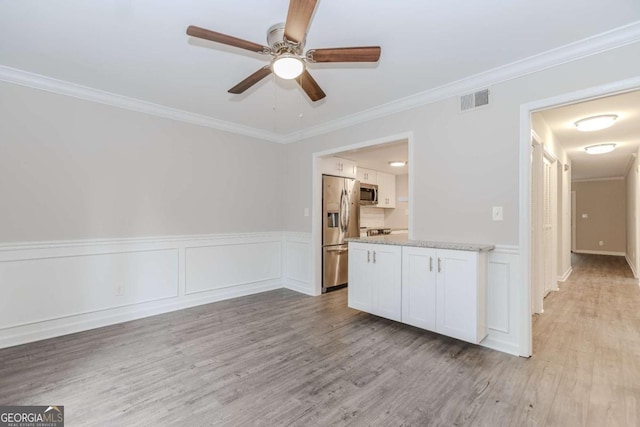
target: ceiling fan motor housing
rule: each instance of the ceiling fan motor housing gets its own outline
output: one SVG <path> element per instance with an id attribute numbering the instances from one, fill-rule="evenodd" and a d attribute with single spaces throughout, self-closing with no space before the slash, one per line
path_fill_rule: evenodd
<path id="1" fill-rule="evenodd" d="M 285 31 L 285 23 L 278 23 L 270 27 L 267 32 L 267 42 L 269 46 L 275 54 L 288 53 L 296 55 L 301 55 L 305 42 L 298 44 L 286 40 L 284 35 Z"/>

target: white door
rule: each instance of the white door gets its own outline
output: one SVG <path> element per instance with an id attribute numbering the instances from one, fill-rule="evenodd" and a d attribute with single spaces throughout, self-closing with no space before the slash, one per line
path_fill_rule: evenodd
<path id="1" fill-rule="evenodd" d="M 542 243 L 543 249 L 542 253 L 543 273 L 543 288 L 545 297 L 554 287 L 553 262 L 554 245 L 553 247 L 553 235 L 554 231 L 553 222 L 552 198 L 554 194 L 552 175 L 552 169 L 554 166 L 548 158 L 544 156 L 543 163 L 543 213 L 542 236 Z"/>
<path id="2" fill-rule="evenodd" d="M 542 145 L 532 140 L 532 148 L 531 155 L 532 163 L 531 168 L 532 172 L 531 189 L 531 241 L 531 305 L 532 313 L 542 313 L 543 309 L 543 278 L 541 265 L 542 241 L 543 201 L 543 150 Z"/>
<path id="3" fill-rule="evenodd" d="M 577 219 L 576 212 L 576 191 L 571 191 L 571 251 L 575 253 L 576 247 L 576 217 Z"/>

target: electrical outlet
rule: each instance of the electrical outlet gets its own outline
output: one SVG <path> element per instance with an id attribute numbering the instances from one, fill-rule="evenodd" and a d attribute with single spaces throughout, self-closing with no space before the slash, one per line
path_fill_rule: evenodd
<path id="1" fill-rule="evenodd" d="M 493 207 L 492 210 L 492 219 L 495 221 L 502 221 L 503 219 L 503 207 L 499 206 L 501 207 Z"/>
<path id="2" fill-rule="evenodd" d="M 582 219 L 586 219 L 588 218 L 588 214 L 584 213 L 581 215 Z"/>
<path id="3" fill-rule="evenodd" d="M 309 217 L 309 208 L 307 207 L 308 208 L 304 208 L 304 217 Z"/>
<path id="4" fill-rule="evenodd" d="M 604 241 L 599 241 L 599 246 L 603 246 L 604 245 Z"/>
<path id="5" fill-rule="evenodd" d="M 125 290 L 124 284 L 116 284 L 114 288 L 114 295 L 117 296 L 124 296 Z"/>

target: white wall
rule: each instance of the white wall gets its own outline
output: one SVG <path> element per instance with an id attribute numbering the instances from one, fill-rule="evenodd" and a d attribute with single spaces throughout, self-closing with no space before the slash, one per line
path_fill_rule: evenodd
<path id="1" fill-rule="evenodd" d="M 640 154 L 639 150 L 625 178 L 626 202 L 626 258 L 637 279 L 640 266 L 640 220 L 638 216 L 640 212 L 640 198 L 637 193 L 640 189 L 640 178 L 639 173 L 640 163 L 638 158 Z"/>
<path id="2" fill-rule="evenodd" d="M 303 217 L 303 209 L 312 205 L 312 153 L 412 131 L 414 136 L 414 183 L 414 238 L 511 244 L 518 244 L 518 185 L 519 179 L 518 160 L 519 122 L 520 104 L 636 76 L 640 67 L 640 44 L 635 44 L 565 64 L 499 84 L 491 87 L 491 107 L 459 115 L 456 98 L 451 98 L 325 134 L 316 136 L 288 145 L 286 151 L 287 195 L 285 223 L 288 230 L 307 232 L 311 230 L 311 217 Z M 504 206 L 504 221 L 496 222 L 491 220 L 491 206 Z"/>
<path id="3" fill-rule="evenodd" d="M 12 242 L 245 232 L 283 230 L 283 145 L 251 138 L 10 84 L 0 83 L 0 191 L 3 207 L 0 211 L 0 242 Z"/>
<path id="4" fill-rule="evenodd" d="M 288 267 L 283 274 L 283 145 L 14 85 L 0 82 L 0 289 L 0 347 L 8 346 L 238 296 L 291 285 L 304 292 L 305 276 Z"/>
<path id="5" fill-rule="evenodd" d="M 413 237 L 417 239 L 487 243 L 499 245 L 502 249 L 493 256 L 500 268 L 489 268 L 488 291 L 488 317 L 497 323 L 490 327 L 486 345 L 529 356 L 529 347 L 525 314 L 525 292 L 521 274 L 519 238 L 519 181 L 520 111 L 521 105 L 618 81 L 637 77 L 640 66 L 640 42 L 500 83 L 491 87 L 491 106 L 460 115 L 456 96 L 450 98 L 305 139 L 287 146 L 285 167 L 287 188 L 285 223 L 288 231 L 310 233 L 314 216 L 304 217 L 304 208 L 311 208 L 313 199 L 312 172 L 313 153 L 339 151 L 346 146 L 379 140 L 396 135 L 412 133 L 413 152 L 409 161 L 412 166 L 412 219 Z M 491 206 L 503 206 L 504 221 L 491 221 Z M 319 276 L 316 271 L 311 280 L 317 281 Z M 315 259 L 312 265 L 319 267 Z"/>
<path id="6" fill-rule="evenodd" d="M 396 200 L 396 209 L 383 209 L 384 213 L 384 221 L 385 227 L 395 229 L 408 229 L 408 216 L 409 202 L 407 201 L 400 201 Z M 396 199 L 402 198 L 407 200 L 409 192 L 408 191 L 408 174 L 396 175 Z"/>

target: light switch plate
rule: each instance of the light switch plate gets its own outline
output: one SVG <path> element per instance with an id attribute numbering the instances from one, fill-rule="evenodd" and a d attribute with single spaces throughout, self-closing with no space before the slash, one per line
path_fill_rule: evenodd
<path id="1" fill-rule="evenodd" d="M 305 217 L 309 217 L 309 208 L 304 208 L 304 215 Z"/>
<path id="2" fill-rule="evenodd" d="M 503 219 L 503 207 L 499 206 L 497 207 L 493 207 L 492 210 L 492 219 L 495 221 L 502 221 Z"/>

